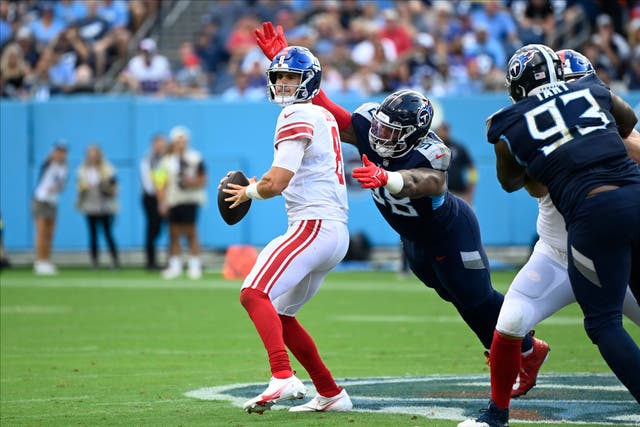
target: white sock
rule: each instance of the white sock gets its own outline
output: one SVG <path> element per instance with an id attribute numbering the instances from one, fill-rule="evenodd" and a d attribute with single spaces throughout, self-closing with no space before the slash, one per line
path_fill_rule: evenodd
<path id="1" fill-rule="evenodd" d="M 171 256 L 169 259 L 169 269 L 172 270 L 180 270 L 182 269 L 182 265 L 181 258 L 178 256 Z"/>
<path id="2" fill-rule="evenodd" d="M 188 262 L 190 271 L 191 270 L 201 270 L 201 261 L 199 257 L 200 256 L 191 256 Z"/>

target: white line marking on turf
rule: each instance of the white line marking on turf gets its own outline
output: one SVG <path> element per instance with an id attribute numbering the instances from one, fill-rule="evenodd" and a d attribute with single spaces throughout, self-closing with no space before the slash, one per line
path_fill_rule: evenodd
<path id="1" fill-rule="evenodd" d="M 77 396 L 61 397 L 41 398 L 27 399 L 7 400 L 3 400 L 3 403 L 30 403 L 41 402 L 62 401 L 66 401 L 81 400 L 90 399 L 91 396 L 86 395 L 84 396 Z"/>
<path id="2" fill-rule="evenodd" d="M 97 278 L 93 277 L 89 279 L 82 277 L 72 277 L 68 278 L 58 277 L 13 277 L 0 281 L 0 288 L 11 288 L 15 287 L 28 288 L 55 288 L 120 289 L 185 289 L 208 290 L 212 291 L 234 289 L 240 290 L 242 283 L 238 281 L 227 281 L 216 278 L 209 279 L 205 278 L 199 281 L 181 279 L 169 281 L 158 278 L 151 279 L 134 277 L 129 278 L 109 277 L 103 277 Z M 403 285 L 399 283 L 392 282 L 387 284 L 367 284 L 345 281 L 334 281 L 323 285 L 323 292 L 361 291 L 376 292 L 419 293 L 433 293 L 435 292 L 420 283 Z"/>
<path id="3" fill-rule="evenodd" d="M 64 313 L 68 313 L 72 311 L 72 307 L 68 306 L 51 306 L 21 305 L 17 305 L 13 306 L 0 306 L 0 314 L 47 314 Z"/>

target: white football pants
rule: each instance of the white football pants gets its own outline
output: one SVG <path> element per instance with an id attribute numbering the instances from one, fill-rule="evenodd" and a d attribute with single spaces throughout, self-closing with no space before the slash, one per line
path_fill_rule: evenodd
<path id="1" fill-rule="evenodd" d="M 570 283 L 567 271 L 567 261 L 566 252 L 559 251 L 539 239 L 528 261 L 517 274 L 507 292 L 497 322 L 496 329 L 500 332 L 510 336 L 522 337 L 543 320 L 570 304 L 576 302 Z M 623 314 L 640 327 L 640 307 L 628 287 L 624 302 Z"/>
<path id="2" fill-rule="evenodd" d="M 273 239 L 260 253 L 254 266 L 241 287 L 261 290 L 268 294 L 278 313 L 289 316 L 294 316 L 306 302 L 317 293 L 324 278 L 345 256 L 349 245 L 349 232 L 346 224 L 338 221 L 322 220 L 301 220 L 291 224 L 286 233 Z"/>

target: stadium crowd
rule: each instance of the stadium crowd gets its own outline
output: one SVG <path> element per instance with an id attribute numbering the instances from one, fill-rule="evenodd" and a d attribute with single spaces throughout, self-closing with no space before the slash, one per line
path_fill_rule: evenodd
<path id="1" fill-rule="evenodd" d="M 154 11 L 157 4 L 157 0 L 17 0 L 0 0 L 0 64 L 1 68 L 0 91 L 2 97 L 19 98 L 47 98 L 49 94 L 64 94 L 95 91 L 97 82 L 117 60 L 126 61 L 128 54 L 128 47 L 133 34 L 137 32 L 146 18 Z"/>
<path id="2" fill-rule="evenodd" d="M 518 47 L 530 43 L 543 43 L 554 49 L 572 48 L 582 52 L 589 58 L 602 80 L 618 93 L 640 88 L 640 1 L 568 0 L 475 1 L 467 0 L 221 0 L 211 1 L 209 13 L 195 18 L 195 34 L 178 33 L 183 39 L 174 41 L 181 46 L 175 59 L 157 43 L 159 26 L 141 31 L 142 22 L 162 5 L 168 9 L 180 2 L 168 0 L 0 0 L 1 92 L 3 97 L 25 98 L 43 95 L 43 91 L 53 94 L 96 91 L 95 83 L 117 60 L 121 71 L 112 90 L 145 94 L 187 97 L 220 96 L 225 100 L 265 98 L 265 60 L 255 42 L 253 30 L 265 20 L 284 27 L 285 36 L 292 44 L 306 46 L 316 53 L 323 65 L 323 88 L 330 95 L 368 96 L 406 88 L 418 90 L 430 96 L 463 95 L 489 91 L 504 91 L 504 63 Z M 149 36 L 141 43 L 134 42 Z"/>

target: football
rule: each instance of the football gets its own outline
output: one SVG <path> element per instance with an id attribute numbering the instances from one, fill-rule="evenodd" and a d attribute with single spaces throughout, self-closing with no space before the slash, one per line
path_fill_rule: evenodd
<path id="1" fill-rule="evenodd" d="M 233 209 L 228 208 L 232 204 L 224 199 L 230 196 L 222 190 L 228 188 L 228 183 L 236 184 L 244 186 L 249 185 L 250 181 L 242 171 L 233 171 L 228 177 L 218 192 L 218 196 L 217 198 L 219 211 L 223 219 L 227 224 L 232 225 L 236 224 L 246 215 L 250 208 L 252 200 L 251 199 L 241 204 Z"/>

